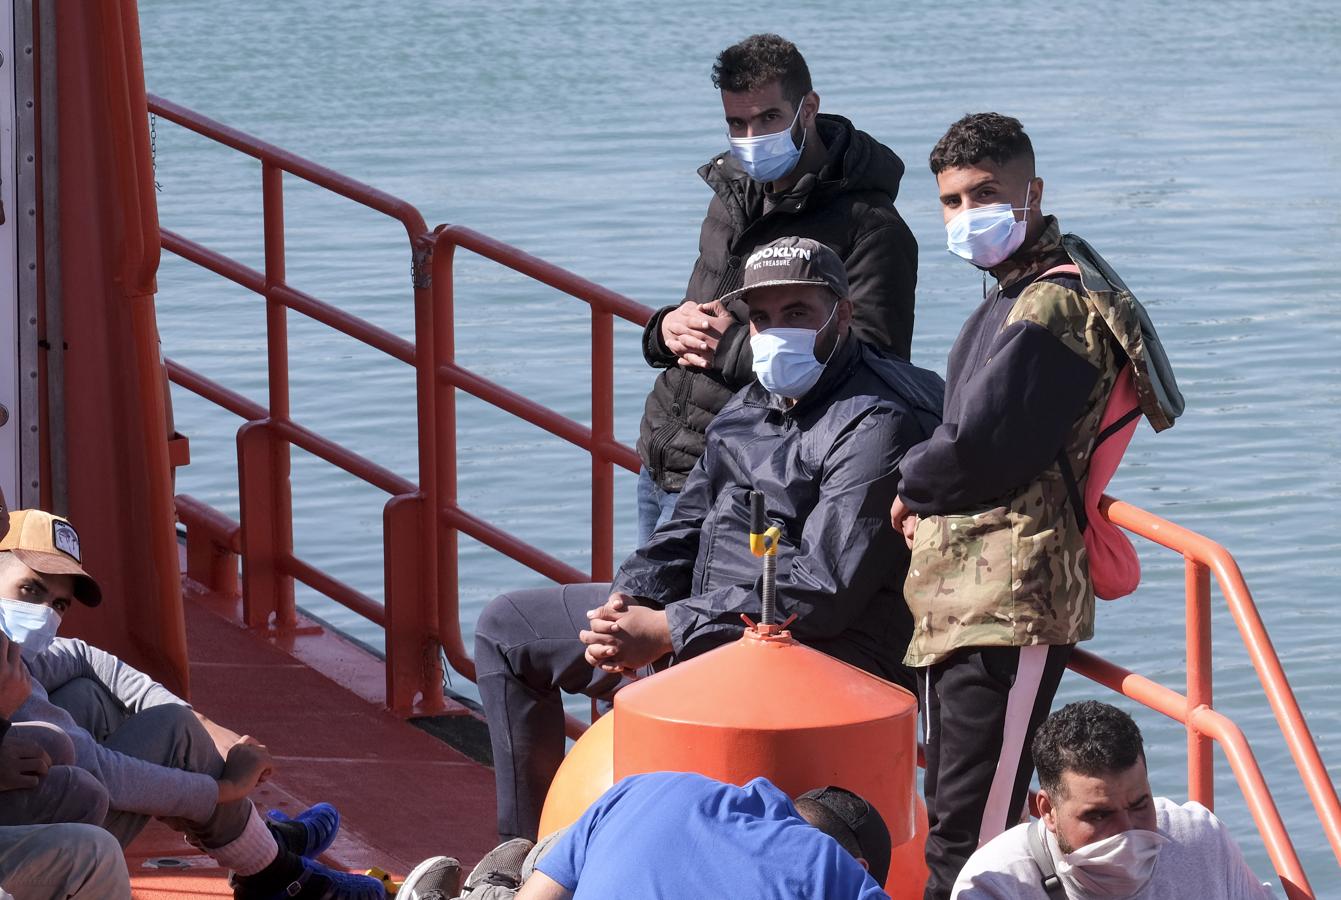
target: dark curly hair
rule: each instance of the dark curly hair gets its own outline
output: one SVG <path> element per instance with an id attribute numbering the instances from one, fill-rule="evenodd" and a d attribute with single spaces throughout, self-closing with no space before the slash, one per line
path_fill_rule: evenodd
<path id="1" fill-rule="evenodd" d="M 1032 751 L 1041 787 L 1051 795 L 1062 794 L 1062 776 L 1067 770 L 1090 778 L 1125 771 L 1144 757 L 1141 733 L 1133 719 L 1126 713 L 1110 705 L 1093 700 L 1069 704 L 1048 717 L 1037 730 L 1032 743 Z"/>
<path id="2" fill-rule="evenodd" d="M 937 175 L 944 169 L 971 166 L 988 158 L 1000 165 L 1026 155 L 1032 167 L 1034 156 L 1032 144 L 1018 119 L 992 112 L 966 115 L 952 125 L 934 147 L 930 155 L 929 162 L 932 173 Z"/>
<path id="3" fill-rule="evenodd" d="M 794 44 L 775 34 L 764 33 L 753 35 L 723 50 L 718 56 L 712 69 L 712 80 L 715 87 L 727 92 L 736 93 L 753 91 L 775 81 L 780 82 L 784 97 L 795 106 L 812 90 L 811 78 L 806 62 Z"/>

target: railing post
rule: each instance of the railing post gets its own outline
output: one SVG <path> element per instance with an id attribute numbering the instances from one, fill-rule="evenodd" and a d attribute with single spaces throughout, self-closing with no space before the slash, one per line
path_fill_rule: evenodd
<path id="1" fill-rule="evenodd" d="M 1212 643 L 1210 612 L 1209 570 L 1204 564 L 1185 556 L 1186 641 L 1187 673 L 1186 678 L 1189 799 L 1212 809 L 1214 804 L 1213 748 L 1211 739 L 1196 729 L 1193 714 L 1199 707 L 1213 707 L 1212 665 L 1211 659 Z"/>
<path id="2" fill-rule="evenodd" d="M 272 613 L 276 627 L 290 627 L 296 624 L 293 579 L 284 571 L 284 562 L 292 552 L 291 500 L 288 475 L 288 443 L 273 433 L 269 419 L 245 424 L 238 432 L 239 493 L 243 566 L 243 620 L 249 628 L 263 628 L 269 626 Z"/>
<path id="3" fill-rule="evenodd" d="M 230 598 L 238 595 L 238 556 L 234 549 L 236 527 L 222 513 L 188 495 L 178 495 L 175 500 L 178 518 L 187 528 L 186 540 L 187 576 L 213 593 Z"/>
<path id="4" fill-rule="evenodd" d="M 443 674 L 433 621 L 427 616 L 433 593 L 425 586 L 425 577 L 437 563 L 433 555 L 425 559 L 422 528 L 427 497 L 421 492 L 392 498 L 385 506 L 383 519 L 386 623 L 385 631 L 387 706 L 400 715 L 417 714 L 430 715 L 440 713 L 445 707 L 442 685 Z"/>
<path id="5" fill-rule="evenodd" d="M 458 529 L 441 521 L 447 511 L 455 509 L 458 501 L 455 385 L 438 382 L 434 392 L 436 441 L 436 482 L 437 496 L 433 512 L 438 518 L 438 635 L 452 669 L 474 681 L 474 664 L 465 648 L 460 625 L 458 564 L 459 556 Z M 439 233 L 435 241 L 431 262 L 433 301 L 433 329 L 434 379 L 440 379 L 444 367 L 454 365 L 454 259 L 456 247 L 448 231 Z"/>
<path id="6" fill-rule="evenodd" d="M 614 470 L 606 449 L 614 439 L 613 388 L 614 369 L 613 354 L 613 316 L 594 301 L 591 305 L 592 313 L 591 344 L 592 449 L 591 458 L 592 492 L 591 498 L 592 538 L 591 574 L 594 582 L 612 581 L 614 548 L 613 530 L 614 492 Z"/>
<path id="7" fill-rule="evenodd" d="M 274 288 L 285 282 L 285 261 L 282 170 L 268 161 L 262 163 L 262 177 L 266 290 L 267 356 L 269 417 L 262 422 L 245 425 L 238 433 L 243 563 L 244 618 L 248 627 L 264 627 L 273 613 L 276 628 L 297 625 L 293 581 L 283 568 L 293 552 L 290 446 L 269 424 L 274 421 L 288 421 L 290 415 L 287 346 L 287 309 L 274 293 Z"/>

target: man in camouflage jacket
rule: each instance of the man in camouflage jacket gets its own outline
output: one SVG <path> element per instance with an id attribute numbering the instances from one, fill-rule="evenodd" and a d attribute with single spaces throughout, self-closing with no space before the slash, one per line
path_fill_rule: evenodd
<path id="1" fill-rule="evenodd" d="M 1093 636 L 1094 601 L 1082 536 L 1059 461 L 1064 456 L 1081 485 L 1108 394 L 1123 358 L 1101 317 L 1091 313 L 1077 276 L 1049 273 L 1068 262 L 1058 224 L 1041 210 L 1043 180 L 1035 176 L 1032 146 L 1017 120 L 991 113 L 967 116 L 951 127 L 930 156 L 953 249 L 997 279 L 958 336 L 949 356 L 943 423 L 926 442 L 908 451 L 892 519 L 911 541 L 912 558 L 905 590 L 915 629 L 904 663 L 917 668 L 926 730 L 926 795 L 930 822 L 926 898 L 948 898 L 959 869 L 975 849 L 1019 820 L 1033 766 L 1028 747 L 1034 730 L 1046 715 L 1074 643 Z M 997 234 L 965 239 L 994 220 Z"/>

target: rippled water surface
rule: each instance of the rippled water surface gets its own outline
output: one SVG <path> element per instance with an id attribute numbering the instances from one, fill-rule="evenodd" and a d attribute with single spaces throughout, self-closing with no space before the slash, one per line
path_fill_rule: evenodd
<path id="1" fill-rule="evenodd" d="M 707 75 L 717 49 L 755 30 L 776 29 L 799 42 L 826 110 L 845 115 L 900 153 L 910 167 L 897 203 L 922 245 L 914 361 L 942 371 L 947 347 L 982 290 L 975 271 L 947 255 L 926 154 L 948 123 L 967 111 L 993 109 L 1019 116 L 1035 141 L 1048 210 L 1099 247 L 1151 309 L 1177 368 L 1190 411 L 1171 433 L 1139 432 L 1111 492 L 1225 543 L 1242 565 L 1334 779 L 1341 771 L 1341 705 L 1335 690 L 1341 633 L 1339 607 L 1341 338 L 1336 311 L 1341 298 L 1341 17 L 1334 2 L 1134 2 L 1062 6 L 1029 0 L 1008 5 L 853 2 L 806 7 L 617 3 L 358 3 L 347 0 L 141 0 L 142 35 L 150 90 L 414 202 L 429 221 L 468 224 L 653 306 L 680 300 L 709 193 L 693 170 L 724 145 L 718 100 Z M 584 305 L 464 254 L 457 271 L 458 345 L 462 364 L 580 420 L 589 418 L 588 329 Z M 459 401 L 462 503 L 580 569 L 589 567 L 589 466 L 580 452 L 466 398 Z M 416 471 L 413 378 L 409 368 L 296 314 L 289 317 L 294 418 L 413 479 Z M 291 180 L 285 188 L 289 282 L 406 337 L 412 336 L 408 251 L 399 225 Z M 258 297 L 165 254 L 159 280 L 160 325 L 167 355 L 265 402 L 264 307 Z M 258 165 L 160 120 L 156 136 L 162 224 L 262 268 Z M 298 451 L 293 470 L 297 552 L 378 599 L 382 593 L 381 493 Z M 1244 726 L 1321 896 L 1341 896 L 1341 881 L 1232 622 L 1217 597 L 1215 702 Z M 1177 688 L 1185 674 L 1181 561 L 1144 544 L 1146 584 L 1134 598 L 1102 606 L 1093 650 Z M 235 418 L 176 390 L 177 425 L 192 438 L 192 460 L 178 487 L 236 514 Z M 466 627 L 490 595 L 543 580 L 464 538 L 460 572 Z M 652 372 L 641 363 L 636 328 L 617 328 L 617 434 L 632 444 Z M 1183 733 L 1154 713 L 1141 711 L 1157 793 L 1184 794 Z M 1217 757 L 1219 807 L 1263 877 L 1270 867 L 1222 755 Z M 377 628 L 306 593 L 313 611 L 375 644 Z M 620 476 L 617 553 L 634 538 L 632 476 Z M 1069 675 L 1064 699 L 1095 693 L 1091 684 Z"/>

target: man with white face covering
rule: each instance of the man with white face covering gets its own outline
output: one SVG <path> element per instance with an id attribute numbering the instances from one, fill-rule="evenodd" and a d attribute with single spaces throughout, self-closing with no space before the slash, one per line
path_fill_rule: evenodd
<path id="1" fill-rule="evenodd" d="M 823 111 L 806 62 L 796 45 L 777 34 L 754 34 L 720 52 L 711 79 L 720 92 L 729 148 L 715 155 L 697 171 L 713 194 L 699 233 L 698 256 L 679 304 L 661 308 L 648 323 L 643 336 L 643 353 L 648 364 L 662 371 L 646 401 L 637 448 L 643 465 L 638 484 L 639 544 L 669 517 L 677 496 L 704 447 L 706 427 L 734 393 L 752 381 L 750 336 L 744 304 L 739 297 L 745 262 L 754 251 L 785 235 L 820 240 L 842 259 L 848 278 L 852 333 L 881 352 L 908 360 L 913 332 L 917 245 L 894 205 L 905 165 L 893 151 L 843 117 Z"/>
<path id="2" fill-rule="evenodd" d="M 543 799 L 564 752 L 563 692 L 610 697 L 630 670 L 676 664 L 740 637 L 743 615 L 758 616 L 760 563 L 749 551 L 750 490 L 764 493 L 768 519 L 782 530 L 777 560 L 776 606 L 779 620 L 797 615 L 790 629 L 797 640 L 882 677 L 912 686 L 911 673 L 898 662 L 911 625 L 901 593 L 909 552 L 888 521 L 904 450 L 928 436 L 937 421 L 942 385 L 936 374 L 882 356 L 853 336 L 847 276 L 838 254 L 814 240 L 785 236 L 757 250 L 744 261 L 744 285 L 756 380 L 733 396 L 708 429 L 705 452 L 689 476 L 672 518 L 622 564 L 612 584 L 571 585 L 505 593 L 486 606 L 475 631 L 478 685 L 488 719 L 497 781 L 500 837 L 535 839 Z"/>
<path id="3" fill-rule="evenodd" d="M 71 522 L 41 510 L 11 511 L 8 534 L 0 535 L 0 629 L 18 647 L 30 678 L 30 693 L 11 717 L 16 730 L 42 723 L 59 729 L 72 749 L 72 763 L 104 788 L 101 826 L 126 847 L 154 816 L 161 819 L 233 873 L 234 897 L 243 900 L 286 898 L 318 900 L 382 900 L 385 891 L 377 880 L 332 870 L 315 860 L 335 838 L 340 816 L 330 804 L 319 804 L 294 819 L 264 819 L 248 797 L 269 775 L 273 764 L 266 748 L 205 718 L 147 675 L 82 640 L 56 637 L 61 621 L 76 603 L 95 608 L 103 596 L 99 585 L 83 568 L 79 535 Z M 36 801 L 56 799 L 44 793 L 26 798 L 23 810 L 36 822 L 53 822 L 59 810 L 33 808 Z M 0 811 L 7 798 L 0 792 Z"/>
<path id="4" fill-rule="evenodd" d="M 1221 822 L 1207 809 L 1194 801 L 1179 805 L 1168 799 L 1152 797 L 1139 729 L 1127 714 L 1107 704 L 1088 701 L 1070 704 L 1048 718 L 1034 736 L 1033 753 L 1039 776 L 1039 820 L 1015 826 L 973 853 L 954 884 L 953 900 L 1185 900 L 1266 900 L 1273 895 L 1254 876 Z"/>
<path id="5" fill-rule="evenodd" d="M 950 127 L 931 153 L 951 252 L 983 272 L 983 300 L 969 317 L 949 354 L 943 423 L 926 442 L 908 451 L 891 519 L 909 541 L 912 557 L 905 593 L 915 625 L 904 663 L 917 669 L 924 719 L 928 816 L 926 900 L 947 900 L 958 870 L 977 847 L 1020 820 L 1032 767 L 1029 739 L 1048 711 L 1073 647 L 1094 635 L 1094 594 L 1084 538 L 1084 518 L 1072 498 L 1083 493 L 1107 401 L 1126 360 L 1104 316 L 1095 313 L 1070 255 L 1075 244 L 1042 209 L 1044 180 L 1035 174 L 1033 146 L 1017 120 L 993 112 L 966 116 Z"/>

